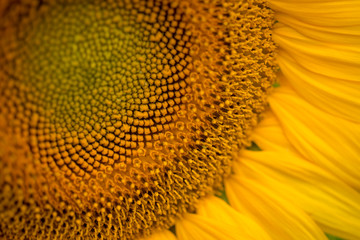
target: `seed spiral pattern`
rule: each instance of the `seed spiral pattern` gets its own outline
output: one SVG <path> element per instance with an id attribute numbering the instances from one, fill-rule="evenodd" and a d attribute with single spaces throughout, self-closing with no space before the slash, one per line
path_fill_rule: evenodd
<path id="1" fill-rule="evenodd" d="M 20 0 L 1 3 L 0 12 L 0 64 L 0 236 L 9 239 L 86 239 L 90 238 L 109 239 L 131 239 L 149 234 L 157 228 L 169 228 L 182 213 L 194 211 L 198 199 L 219 189 L 224 178 L 230 174 L 232 154 L 248 144 L 248 134 L 257 123 L 266 106 L 266 96 L 274 79 L 274 45 L 271 39 L 272 13 L 262 0 L 234 1 L 199 0 L 195 1 L 143 0 L 44 0 L 32 1 Z"/>

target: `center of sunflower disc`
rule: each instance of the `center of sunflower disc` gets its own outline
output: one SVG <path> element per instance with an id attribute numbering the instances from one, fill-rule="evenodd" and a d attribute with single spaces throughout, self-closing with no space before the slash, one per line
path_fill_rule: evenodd
<path id="1" fill-rule="evenodd" d="M 156 228 L 167 228 L 174 224 L 176 217 L 193 210 L 198 199 L 221 188 L 223 180 L 231 173 L 232 154 L 248 144 L 248 135 L 258 121 L 266 106 L 266 95 L 274 80 L 274 45 L 271 39 L 272 13 L 261 0 L 249 1 L 201 1 L 139 0 L 135 1 L 65 0 L 54 0 L 32 5 L 17 3 L 12 8 L 29 12 L 27 18 L 9 22 L 7 39 L 17 42 L 17 53 L 7 52 L 4 39 L 0 44 L 4 56 L 1 63 L 7 70 L 4 86 L 7 90 L 0 99 L 9 132 L 18 133 L 16 123 L 21 126 L 20 134 L 29 148 L 30 159 L 25 168 L 34 169 L 30 177 L 21 182 L 15 195 L 3 208 L 12 208 L 22 188 L 35 190 L 21 202 L 28 209 L 16 215 L 3 216 L 10 230 L 16 232 L 25 231 L 31 237 L 47 234 L 49 238 L 89 237 L 130 239 L 149 234 Z M 16 14 L 9 14 L 8 18 L 16 18 Z"/>

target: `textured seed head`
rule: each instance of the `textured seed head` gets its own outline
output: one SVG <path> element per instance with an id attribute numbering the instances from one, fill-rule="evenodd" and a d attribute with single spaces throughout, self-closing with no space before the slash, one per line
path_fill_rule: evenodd
<path id="1" fill-rule="evenodd" d="M 32 1 L 21 0 L 17 1 L 2 1 L 0 7 L 0 140 L 0 237 L 34 239 L 73 239 L 77 238 L 130 239 L 151 233 L 154 229 L 170 227 L 181 213 L 192 211 L 198 199 L 219 189 L 224 178 L 230 174 L 232 154 L 248 144 L 248 136 L 266 106 L 266 95 L 274 79 L 274 45 L 271 40 L 272 14 L 263 1 L 234 1 L 106 0 L 54 0 Z"/>

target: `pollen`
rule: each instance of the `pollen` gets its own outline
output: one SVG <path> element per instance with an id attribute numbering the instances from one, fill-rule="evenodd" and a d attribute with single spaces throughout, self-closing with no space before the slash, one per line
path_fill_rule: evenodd
<path id="1" fill-rule="evenodd" d="M 9 239 L 131 239 L 151 234 L 154 230 L 168 228 L 184 213 L 197 211 L 194 206 L 201 197 L 219 191 L 223 181 L 231 172 L 233 154 L 249 144 L 248 137 L 267 105 L 266 99 L 275 78 L 274 45 L 271 38 L 271 29 L 274 22 L 273 14 L 263 0 L 224 1 L 210 0 L 133 0 L 42 0 L 32 1 L 20 0 L 15 2 L 3 0 L 0 6 L 0 127 L 0 236 Z"/>

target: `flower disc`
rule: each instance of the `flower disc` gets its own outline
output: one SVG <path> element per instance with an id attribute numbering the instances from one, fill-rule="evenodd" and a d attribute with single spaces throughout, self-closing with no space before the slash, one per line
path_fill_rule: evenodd
<path id="1" fill-rule="evenodd" d="M 198 199 L 219 189 L 223 180 L 231 171 L 231 155 L 248 143 L 248 134 L 258 122 L 260 114 L 266 106 L 266 95 L 274 79 L 274 45 L 271 39 L 272 14 L 263 1 L 210 1 L 87 0 L 54 0 L 32 1 L 4 1 L 0 8 L 0 90 L 0 235 L 9 238 L 86 239 L 90 238 L 125 239 L 146 235 L 157 228 L 167 228 L 174 224 L 176 218 L 185 212 L 194 211 L 194 206 Z"/>

